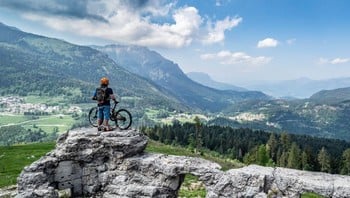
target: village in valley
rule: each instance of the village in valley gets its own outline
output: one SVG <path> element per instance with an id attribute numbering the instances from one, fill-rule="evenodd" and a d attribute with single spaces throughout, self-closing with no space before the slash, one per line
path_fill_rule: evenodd
<path id="1" fill-rule="evenodd" d="M 52 131 L 63 132 L 70 129 L 74 124 L 78 120 L 83 116 L 83 111 L 81 107 L 75 105 L 61 104 L 48 104 L 40 102 L 27 102 L 25 97 L 15 96 L 2 96 L 0 99 L 0 129 L 7 126 L 20 126 L 29 129 L 35 130 L 40 129 L 50 134 Z"/>
<path id="2" fill-rule="evenodd" d="M 59 112 L 64 109 L 62 108 L 58 105 L 53 106 L 41 103 L 26 103 L 24 99 L 18 96 L 8 96 L 4 97 L 0 97 L 0 113 L 3 114 L 24 114 L 22 115 L 30 114 L 36 114 L 45 115 L 61 113 Z M 82 111 L 80 107 L 76 106 L 71 106 L 64 112 L 69 114 L 74 113 L 81 113 Z"/>

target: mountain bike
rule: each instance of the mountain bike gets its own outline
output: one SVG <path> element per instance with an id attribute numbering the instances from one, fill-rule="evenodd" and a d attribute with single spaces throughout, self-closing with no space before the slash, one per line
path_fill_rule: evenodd
<path id="1" fill-rule="evenodd" d="M 109 125 L 114 128 L 118 128 L 117 127 L 122 130 L 128 129 L 131 126 L 132 122 L 132 118 L 131 114 L 128 110 L 124 109 L 120 109 L 116 110 L 116 107 L 119 102 L 117 101 L 115 101 L 114 105 L 111 109 L 110 114 L 110 120 L 113 122 L 109 122 Z M 97 127 L 98 111 L 98 106 L 91 108 L 89 112 L 88 117 L 90 123 L 93 127 Z"/>

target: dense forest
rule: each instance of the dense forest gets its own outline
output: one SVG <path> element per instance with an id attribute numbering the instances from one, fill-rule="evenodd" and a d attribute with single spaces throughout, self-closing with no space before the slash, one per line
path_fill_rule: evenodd
<path id="1" fill-rule="evenodd" d="M 190 148 L 195 152 L 203 152 L 208 149 L 218 152 L 230 158 L 237 159 L 247 164 L 257 164 L 265 166 L 274 166 L 313 171 L 319 171 L 331 173 L 338 173 L 350 175 L 350 143 L 342 140 L 319 138 L 303 135 L 296 135 L 284 133 L 270 133 L 260 130 L 254 130 L 246 128 L 234 128 L 228 127 L 203 125 L 197 117 L 194 123 L 183 123 L 175 122 L 171 125 L 158 125 L 150 127 L 145 127 L 141 129 L 149 138 L 168 144 L 179 145 Z"/>

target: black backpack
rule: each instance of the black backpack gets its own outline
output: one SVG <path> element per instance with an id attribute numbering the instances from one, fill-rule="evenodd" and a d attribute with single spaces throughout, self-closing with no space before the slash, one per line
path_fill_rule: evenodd
<path id="1" fill-rule="evenodd" d="M 103 103 L 109 99 L 109 95 L 107 93 L 107 87 L 100 87 L 96 89 L 96 99 L 98 102 L 99 103 Z"/>

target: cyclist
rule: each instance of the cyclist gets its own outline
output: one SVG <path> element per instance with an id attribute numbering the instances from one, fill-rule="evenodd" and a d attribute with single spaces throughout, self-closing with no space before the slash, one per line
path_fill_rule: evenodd
<path id="1" fill-rule="evenodd" d="M 108 122 L 110 118 L 110 102 L 111 98 L 115 103 L 116 99 L 112 89 L 108 87 L 109 83 L 109 79 L 106 77 L 102 77 L 100 80 L 100 87 L 96 88 L 95 92 L 92 98 L 93 100 L 97 100 L 98 106 L 98 121 L 97 119 L 98 131 L 104 130 L 102 131 L 109 131 L 113 130 L 113 128 L 109 126 Z"/>

